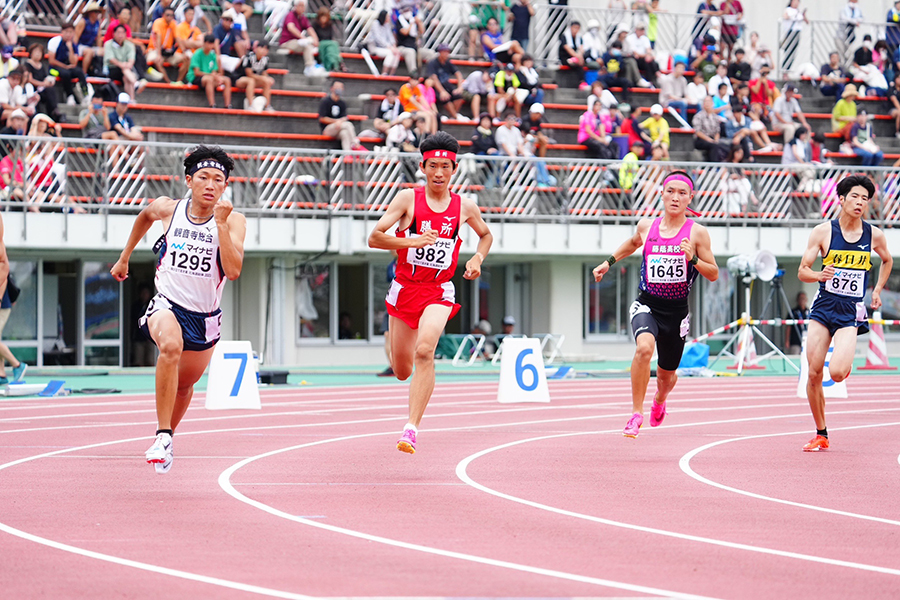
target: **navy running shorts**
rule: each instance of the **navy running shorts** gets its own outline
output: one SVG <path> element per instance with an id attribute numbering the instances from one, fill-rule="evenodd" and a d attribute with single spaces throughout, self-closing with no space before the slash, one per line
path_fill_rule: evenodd
<path id="1" fill-rule="evenodd" d="M 657 364 L 659 369 L 673 371 L 677 369 L 682 357 L 686 337 L 689 333 L 690 323 L 688 304 L 660 298 L 642 292 L 629 308 L 632 330 L 635 340 L 641 333 L 650 333 L 655 337 L 658 357 Z"/>
<path id="2" fill-rule="evenodd" d="M 221 322 L 221 309 L 217 309 L 212 313 L 201 313 L 190 311 L 172 302 L 158 293 L 149 303 L 146 312 L 138 321 L 140 329 L 147 338 L 155 343 L 150 334 L 148 323 L 149 317 L 161 310 L 171 310 L 182 329 L 183 351 L 203 351 L 213 347 L 220 340 Z"/>
<path id="3" fill-rule="evenodd" d="M 837 330 L 848 327 L 856 327 L 859 335 L 866 334 L 869 330 L 866 310 L 864 302 L 841 298 L 827 292 L 818 292 L 813 301 L 808 318 L 814 320 L 826 327 L 832 338 Z"/>

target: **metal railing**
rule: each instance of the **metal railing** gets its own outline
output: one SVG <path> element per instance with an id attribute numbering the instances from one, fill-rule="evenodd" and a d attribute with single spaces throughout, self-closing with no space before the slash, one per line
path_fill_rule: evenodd
<path id="1" fill-rule="evenodd" d="M 450 189 L 477 202 L 488 221 L 599 222 L 633 222 L 641 218 L 661 214 L 661 182 L 671 170 L 687 170 L 696 180 L 696 193 L 691 207 L 701 213 L 700 220 L 712 223 L 738 223 L 774 226 L 818 221 L 836 216 L 839 206 L 835 188 L 842 177 L 851 172 L 864 172 L 874 179 L 878 191 L 870 203 L 869 218 L 874 222 L 896 224 L 900 219 L 900 173 L 884 168 L 858 168 L 835 165 L 797 166 L 739 163 L 640 162 L 629 189 L 619 184 L 620 161 L 519 158 L 462 154 Z M 1 193 L 6 209 L 35 211 L 58 210 L 81 212 L 136 212 L 158 196 L 180 197 L 186 194 L 182 163 L 188 145 L 180 144 L 0 136 L 0 145 L 10 144 L 18 173 L 22 174 L 24 185 L 5 184 Z M 390 152 L 346 153 L 341 151 L 225 146 L 236 164 L 227 193 L 235 206 L 249 216 L 268 217 L 281 216 L 304 217 L 350 215 L 366 218 L 380 215 L 399 191 L 420 184 L 419 155 Z"/>
<path id="2" fill-rule="evenodd" d="M 900 25 L 892 25 L 885 22 L 863 22 L 854 28 L 842 21 L 811 20 L 800 29 L 798 39 L 794 39 L 785 31 L 786 23 L 779 19 L 777 34 L 778 44 L 775 69 L 780 79 L 788 75 L 801 75 L 800 70 L 803 65 L 812 64 L 817 72 L 822 65 L 828 63 L 830 54 L 835 51 L 841 56 L 841 66 L 848 67 L 852 64 L 854 51 L 859 48 L 865 35 L 872 35 L 873 43 L 885 39 L 888 28 L 899 28 Z M 900 28 L 896 34 L 900 39 Z"/>

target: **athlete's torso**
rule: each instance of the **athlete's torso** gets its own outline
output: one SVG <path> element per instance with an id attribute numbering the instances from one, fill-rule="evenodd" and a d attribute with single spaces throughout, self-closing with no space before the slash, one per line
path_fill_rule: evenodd
<path id="1" fill-rule="evenodd" d="M 213 217 L 203 223 L 194 223 L 188 216 L 190 200 L 180 200 L 176 204 L 169 226 L 153 250 L 158 254 L 155 282 L 157 291 L 171 301 L 188 310 L 201 313 L 213 313 L 219 306 L 225 279 L 220 260 L 218 230 Z"/>
<path id="2" fill-rule="evenodd" d="M 459 235 L 461 215 L 461 198 L 456 194 L 452 194 L 448 208 L 442 212 L 434 212 L 428 204 L 424 187 L 416 187 L 415 191 L 413 219 L 407 229 L 396 231 L 397 237 L 417 237 L 422 233 L 430 229 L 438 232 L 438 238 L 436 242 L 423 248 L 399 249 L 396 268 L 396 280 L 401 283 L 443 283 L 451 280 L 456 270 L 461 240 Z"/>
<path id="3" fill-rule="evenodd" d="M 833 264 L 836 272 L 832 278 L 824 282 L 820 282 L 820 294 L 826 294 L 845 300 L 857 302 L 863 299 L 868 283 L 868 272 L 871 268 L 872 226 L 868 223 L 862 220 L 862 234 L 859 239 L 853 242 L 848 242 L 845 238 L 838 219 L 833 219 L 831 223 L 831 238 L 827 253 L 823 259 L 823 268 Z"/>
<path id="4" fill-rule="evenodd" d="M 639 289 L 644 292 L 660 298 L 675 300 L 686 300 L 690 292 L 692 285 L 698 274 L 697 270 L 686 259 L 680 245 L 682 239 L 690 237 L 693 222 L 689 218 L 674 236 L 668 238 L 662 237 L 659 229 L 662 218 L 657 218 L 652 222 L 643 246 L 643 259 L 641 265 Z"/>

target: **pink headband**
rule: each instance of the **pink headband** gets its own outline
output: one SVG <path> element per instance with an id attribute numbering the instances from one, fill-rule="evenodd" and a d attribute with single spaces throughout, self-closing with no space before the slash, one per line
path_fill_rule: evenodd
<path id="1" fill-rule="evenodd" d="M 669 181 L 678 181 L 686 183 L 689 187 L 691 192 L 695 191 L 693 182 L 690 178 L 686 176 L 681 174 L 676 173 L 670 175 L 666 177 L 663 183 L 664 188 Z"/>
<path id="2" fill-rule="evenodd" d="M 423 153 L 423 162 L 424 162 L 431 158 L 445 158 L 449 159 L 456 164 L 456 153 L 446 150 L 431 150 Z"/>

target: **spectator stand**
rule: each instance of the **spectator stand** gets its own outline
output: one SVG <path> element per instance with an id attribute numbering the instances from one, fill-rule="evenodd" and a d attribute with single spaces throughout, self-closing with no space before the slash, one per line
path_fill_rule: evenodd
<path id="1" fill-rule="evenodd" d="M 842 59 L 842 65 L 846 68 L 852 63 L 854 51 L 859 48 L 865 35 L 871 35 L 873 42 L 885 39 L 888 27 L 900 28 L 900 24 L 890 26 L 886 21 L 878 22 L 862 22 L 853 29 L 853 39 L 848 38 L 849 32 L 846 23 L 836 20 L 825 20 L 809 19 L 809 23 L 804 25 L 800 33 L 799 43 L 794 53 L 793 68 L 791 73 L 782 73 L 782 67 L 789 44 L 789 39 L 783 34 L 784 22 L 780 18 L 777 24 L 777 38 L 780 42 L 776 54 L 776 64 L 771 65 L 776 79 L 796 79 L 812 75 L 801 71 L 804 65 L 813 64 L 816 79 L 821 66 L 829 62 L 829 55 L 833 52 L 838 52 Z"/>

